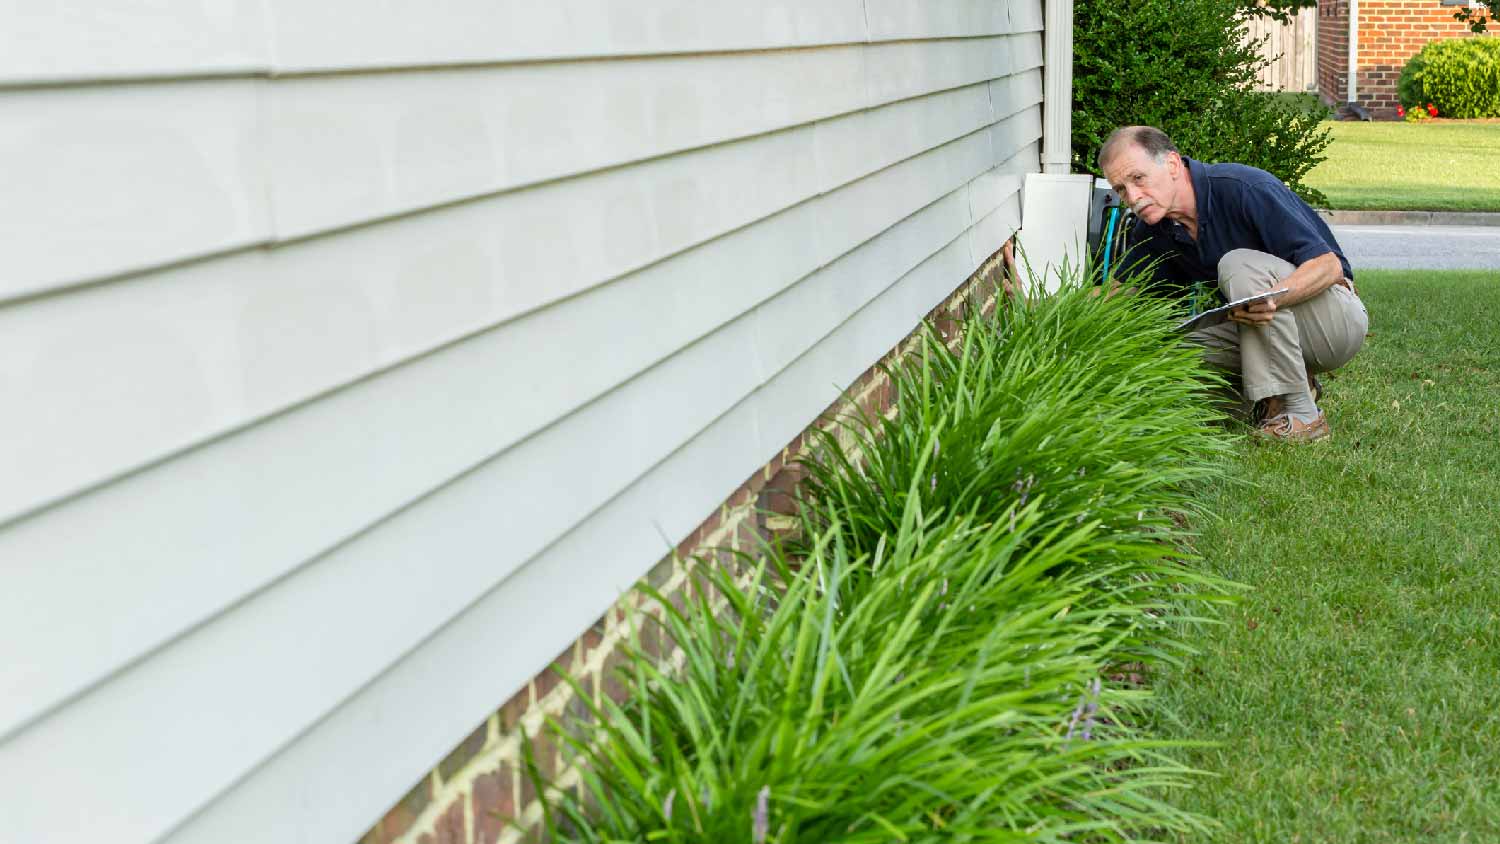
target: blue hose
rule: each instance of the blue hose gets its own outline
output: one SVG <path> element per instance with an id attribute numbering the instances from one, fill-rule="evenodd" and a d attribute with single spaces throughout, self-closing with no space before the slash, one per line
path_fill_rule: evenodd
<path id="1" fill-rule="evenodd" d="M 1102 283 L 1107 283 L 1109 279 L 1109 269 L 1114 228 L 1119 215 L 1119 206 L 1111 208 L 1105 236 L 1105 247 L 1103 256 Z"/>

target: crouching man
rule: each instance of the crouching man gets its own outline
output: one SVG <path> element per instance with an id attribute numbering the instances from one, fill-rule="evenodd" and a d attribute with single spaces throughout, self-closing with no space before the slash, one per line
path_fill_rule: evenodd
<path id="1" fill-rule="evenodd" d="M 1286 286 L 1290 292 L 1276 300 L 1253 303 L 1233 311 L 1230 321 L 1191 333 L 1188 339 L 1203 346 L 1208 363 L 1241 376 L 1245 399 L 1261 403 L 1257 430 L 1262 436 L 1285 441 L 1310 441 L 1329 435 L 1330 427 L 1315 398 L 1316 373 L 1331 371 L 1351 360 L 1362 346 L 1368 323 L 1366 310 L 1354 291 L 1351 268 L 1326 223 L 1277 178 L 1262 170 L 1241 164 L 1207 164 L 1182 156 L 1165 133 L 1149 126 L 1128 126 L 1114 131 L 1099 151 L 1098 165 L 1115 191 L 1139 218 L 1129 234 L 1129 260 L 1157 261 L 1156 292 L 1184 294 L 1198 281 L 1215 281 L 1227 301 Z"/>

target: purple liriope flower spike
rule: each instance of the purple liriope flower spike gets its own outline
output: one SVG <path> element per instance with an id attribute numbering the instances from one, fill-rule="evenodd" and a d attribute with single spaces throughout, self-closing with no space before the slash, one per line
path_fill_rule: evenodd
<path id="1" fill-rule="evenodd" d="M 934 440 L 933 455 L 934 459 L 937 458 L 940 452 L 940 446 L 938 441 Z"/>
<path id="2" fill-rule="evenodd" d="M 1084 709 L 1084 718 L 1081 736 L 1085 741 L 1090 740 L 1095 721 L 1094 717 L 1098 709 L 1098 702 L 1101 691 L 1101 680 L 1096 677 L 1092 682 L 1090 688 L 1090 696 Z"/>
<path id="3" fill-rule="evenodd" d="M 764 844 L 769 832 L 769 805 L 770 789 L 767 784 L 758 792 L 755 809 L 752 818 L 752 844 Z"/>
<path id="4" fill-rule="evenodd" d="M 930 492 L 935 492 L 937 484 L 937 477 L 935 473 L 931 478 L 930 487 Z"/>
<path id="5" fill-rule="evenodd" d="M 1065 737 L 1064 749 L 1066 749 L 1066 742 L 1073 739 L 1075 731 L 1082 716 L 1084 704 L 1081 701 L 1072 713 L 1067 731 Z"/>
<path id="6" fill-rule="evenodd" d="M 663 808 L 663 812 L 666 820 L 670 823 L 672 816 L 674 799 L 675 797 L 675 788 L 669 792 L 664 801 Z"/>

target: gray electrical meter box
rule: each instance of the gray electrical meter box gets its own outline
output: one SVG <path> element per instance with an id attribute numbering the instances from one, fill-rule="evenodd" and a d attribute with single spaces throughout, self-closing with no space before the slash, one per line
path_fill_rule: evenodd
<path id="1" fill-rule="evenodd" d="M 1100 254 L 1106 225 L 1106 215 L 1108 207 L 1120 204 L 1118 196 L 1110 187 L 1108 182 L 1101 178 L 1096 178 L 1093 183 L 1088 214 L 1088 254 L 1093 259 L 1097 259 Z"/>

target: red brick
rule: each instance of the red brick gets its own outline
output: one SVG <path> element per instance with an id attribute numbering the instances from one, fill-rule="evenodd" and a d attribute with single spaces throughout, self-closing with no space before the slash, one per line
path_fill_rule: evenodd
<path id="1" fill-rule="evenodd" d="M 514 729 L 529 708 L 531 702 L 529 689 L 523 688 L 501 707 L 498 712 L 499 718 L 499 726 L 502 733 L 508 733 Z"/>
<path id="2" fill-rule="evenodd" d="M 417 817 L 430 805 L 433 796 L 430 777 L 424 776 L 421 781 L 414 786 L 361 840 L 361 844 L 388 844 L 410 830 Z"/>
<path id="3" fill-rule="evenodd" d="M 629 672 L 630 661 L 625 657 L 626 649 L 617 647 L 606 656 L 598 674 L 600 701 L 601 705 L 607 700 L 619 704 L 625 703 L 630 699 L 631 683 Z"/>
<path id="4" fill-rule="evenodd" d="M 438 766 L 439 775 L 445 782 L 450 780 L 472 759 L 482 751 L 488 740 L 488 722 L 481 724 L 464 739 Z"/>
<path id="5" fill-rule="evenodd" d="M 759 509 L 781 515 L 794 515 L 797 511 L 796 490 L 806 475 L 806 470 L 797 464 L 784 468 L 775 474 L 761 493 L 757 505 Z"/>
<path id="6" fill-rule="evenodd" d="M 582 671 L 584 665 L 592 660 L 593 654 L 603 643 L 605 636 L 605 619 L 601 618 L 582 634 L 578 642 L 581 647 L 580 663 L 576 670 Z"/>
<path id="7" fill-rule="evenodd" d="M 434 829 L 435 837 L 435 844 L 468 844 L 466 821 L 463 801 L 460 797 L 438 819 Z"/>
<path id="8" fill-rule="evenodd" d="M 513 771 L 508 765 L 477 778 L 473 784 L 471 798 L 475 844 L 494 844 L 517 814 L 515 800 Z"/>
<path id="9" fill-rule="evenodd" d="M 532 683 L 535 699 L 539 702 L 549 695 L 555 688 L 563 683 L 563 677 L 572 658 L 573 647 L 569 645 L 569 648 L 561 653 L 548 668 L 534 678 Z"/>

